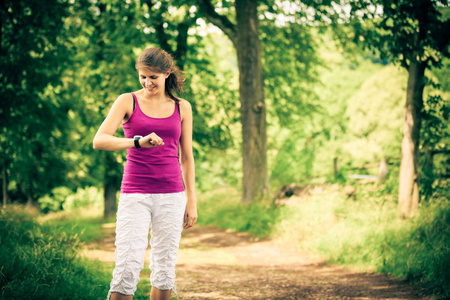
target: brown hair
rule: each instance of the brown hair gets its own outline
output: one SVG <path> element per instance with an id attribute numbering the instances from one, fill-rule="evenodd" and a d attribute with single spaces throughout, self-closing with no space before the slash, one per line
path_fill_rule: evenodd
<path id="1" fill-rule="evenodd" d="M 179 99 L 174 96 L 173 93 L 174 90 L 180 93 L 184 92 L 182 88 L 184 84 L 185 79 L 182 75 L 182 73 L 176 65 L 171 55 L 165 51 L 159 48 L 147 48 L 140 54 L 136 61 L 135 67 L 137 71 L 141 68 L 147 68 L 155 72 L 159 73 L 163 73 L 170 72 L 169 76 L 165 79 L 165 91 L 167 95 L 178 103 Z"/>

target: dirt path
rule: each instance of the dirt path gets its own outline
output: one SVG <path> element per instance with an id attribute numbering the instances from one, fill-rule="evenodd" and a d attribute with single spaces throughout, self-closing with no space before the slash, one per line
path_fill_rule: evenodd
<path id="1" fill-rule="evenodd" d="M 181 299 L 317 299 L 431 299 L 426 297 L 419 297 L 415 288 L 399 281 L 389 279 L 384 275 L 368 274 L 363 274 L 339 267 L 326 265 L 321 259 L 298 249 L 292 243 L 270 240 L 258 241 L 244 234 L 227 231 L 208 226 L 197 226 L 184 232 L 179 251 L 177 265 L 177 276 L 176 283 Z M 114 224 L 105 224 L 106 238 L 85 246 L 85 254 L 91 259 L 109 262 L 114 262 Z M 145 257 L 147 269 L 149 256 L 148 249 Z"/>

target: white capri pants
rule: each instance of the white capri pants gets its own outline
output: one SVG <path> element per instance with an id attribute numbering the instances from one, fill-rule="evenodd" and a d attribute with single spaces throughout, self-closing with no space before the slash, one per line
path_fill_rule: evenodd
<path id="1" fill-rule="evenodd" d="M 124 193 L 120 195 L 117 216 L 115 249 L 115 266 L 108 296 L 114 291 L 126 295 L 134 295 L 139 279 L 139 275 L 144 266 L 144 254 L 148 244 L 148 232 L 151 224 L 151 236 L 150 243 L 151 247 L 150 266 L 151 273 L 150 277 L 151 285 L 161 290 L 170 290 L 174 288 L 176 259 L 182 230 L 182 226 L 186 204 L 186 197 L 184 191 L 179 193 L 151 194 Z"/>

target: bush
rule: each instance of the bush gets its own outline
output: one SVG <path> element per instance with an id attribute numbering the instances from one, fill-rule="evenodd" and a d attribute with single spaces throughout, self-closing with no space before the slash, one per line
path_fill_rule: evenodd
<path id="1" fill-rule="evenodd" d="M 357 192 L 353 198 L 348 198 L 337 185 L 331 186 L 318 193 L 306 197 L 294 205 L 282 208 L 280 220 L 277 224 L 277 233 L 286 239 L 295 240 L 306 249 L 319 253 L 333 263 L 352 267 L 364 271 L 378 272 L 419 284 L 424 288 L 428 289 L 439 297 L 450 298 L 450 202 L 442 198 L 429 200 L 431 202 L 422 204 L 418 216 L 408 220 L 399 219 L 397 213 L 397 197 L 388 192 L 391 188 L 388 180 L 388 186 L 375 184 L 356 186 Z"/>
<path id="2" fill-rule="evenodd" d="M 75 193 L 70 189 L 66 187 L 57 187 L 52 190 L 49 194 L 42 197 L 38 200 L 39 205 L 42 212 L 46 213 L 53 212 L 57 212 L 63 210 L 70 211 L 78 208 L 91 206 L 96 208 L 103 209 L 103 196 L 102 192 L 95 187 L 78 188 Z"/>
<path id="3" fill-rule="evenodd" d="M 103 210 L 103 205 L 104 205 L 102 192 L 97 189 L 99 188 L 93 187 L 87 187 L 83 189 L 77 189 L 76 193 L 68 196 L 63 204 L 63 210 L 73 210 L 77 208 L 84 207 L 92 206 Z"/>
<path id="4" fill-rule="evenodd" d="M 58 187 L 53 189 L 49 195 L 46 195 L 38 199 L 38 202 L 41 210 L 45 213 L 51 212 L 55 212 L 59 211 L 63 209 L 63 204 L 68 196 L 72 194 L 72 190 L 66 187 Z"/>
<path id="5" fill-rule="evenodd" d="M 261 238 L 267 237 L 271 235 L 274 226 L 278 219 L 279 209 L 271 203 L 254 203 L 247 205 L 242 205 L 239 192 L 232 188 L 229 187 L 209 192 L 207 197 L 200 195 L 199 199 L 204 199 L 198 203 L 199 216 L 198 223 L 204 225 L 208 224 L 217 226 L 224 229 L 231 229 L 237 231 L 245 231 L 254 236 Z"/>
<path id="6" fill-rule="evenodd" d="M 103 272 L 98 270 L 99 264 L 83 260 L 78 256 L 76 250 L 79 244 L 78 238 L 64 233 L 46 232 L 46 230 L 20 209 L 14 208 L 9 208 L 0 212 L 0 260 L 1 261 L 0 292 L 1 299 L 99 299 L 105 297 L 108 290 L 108 282 L 103 278 L 109 278 Z"/>
<path id="7" fill-rule="evenodd" d="M 383 265 L 379 269 L 381 272 L 390 274 L 396 277 L 405 278 L 412 281 L 418 281 L 424 286 L 432 290 L 432 292 L 438 295 L 443 295 L 446 299 L 450 298 L 450 206 L 448 201 L 422 208 L 421 214 L 410 226 L 406 226 L 397 231 L 391 231 L 386 233 L 386 238 L 382 246 Z"/>

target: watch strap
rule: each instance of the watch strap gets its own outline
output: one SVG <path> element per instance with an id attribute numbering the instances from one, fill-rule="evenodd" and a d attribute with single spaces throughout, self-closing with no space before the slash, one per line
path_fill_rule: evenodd
<path id="1" fill-rule="evenodd" d="M 141 148 L 140 144 L 139 143 L 139 139 L 142 137 L 140 136 L 134 136 L 134 142 L 135 148 Z"/>

